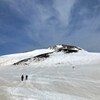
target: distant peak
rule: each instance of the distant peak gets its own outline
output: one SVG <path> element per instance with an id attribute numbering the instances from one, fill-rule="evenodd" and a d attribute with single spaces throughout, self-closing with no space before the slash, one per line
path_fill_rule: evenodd
<path id="1" fill-rule="evenodd" d="M 47 47 L 50 49 L 54 49 L 55 50 L 60 49 L 64 49 L 77 50 L 82 50 L 82 49 L 76 46 L 69 45 L 61 44 L 63 45 L 58 45 Z"/>

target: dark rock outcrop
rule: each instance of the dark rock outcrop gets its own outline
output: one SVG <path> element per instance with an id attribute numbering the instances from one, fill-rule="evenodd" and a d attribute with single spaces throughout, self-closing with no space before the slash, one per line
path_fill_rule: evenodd
<path id="1" fill-rule="evenodd" d="M 14 65 L 19 65 L 20 64 L 27 65 L 32 62 L 35 61 L 35 62 L 42 61 L 50 57 L 50 53 L 51 54 L 55 52 L 61 52 L 66 53 L 66 54 L 79 52 L 79 51 L 83 49 L 80 48 L 75 46 L 65 45 L 64 44 L 62 45 L 51 46 L 47 49 L 54 49 L 54 51 L 52 52 L 41 54 L 34 57 L 29 58 L 25 59 L 22 60 L 13 64 Z"/>
<path id="2" fill-rule="evenodd" d="M 51 53 L 47 53 L 41 54 L 37 56 L 30 58 L 25 59 L 15 63 L 12 65 L 18 65 L 22 63 L 25 65 L 27 65 L 27 62 L 30 61 L 30 62 L 33 61 L 40 61 L 49 57 L 51 55 L 48 55 L 54 52 L 49 52 Z"/>

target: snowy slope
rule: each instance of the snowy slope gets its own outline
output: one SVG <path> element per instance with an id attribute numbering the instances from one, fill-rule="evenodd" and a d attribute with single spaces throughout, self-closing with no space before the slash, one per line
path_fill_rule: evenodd
<path id="1" fill-rule="evenodd" d="M 99 63 L 100 59 L 100 54 L 98 53 L 90 53 L 80 48 L 75 46 L 63 45 L 55 45 L 57 46 L 52 46 L 48 48 L 44 49 L 36 50 L 24 53 L 14 54 L 2 56 L 0 58 L 0 65 L 14 65 L 12 64 L 17 65 L 39 65 L 43 66 L 47 65 L 47 64 L 51 66 L 52 65 L 65 64 L 63 65 L 68 64 L 66 65 L 71 64 L 82 64 L 95 63 Z"/>
<path id="2" fill-rule="evenodd" d="M 98 53 L 90 53 L 84 50 L 74 46 L 58 45 L 56 46 L 52 46 L 46 49 L 42 49 L 24 53 L 16 54 L 1 56 L 0 59 L 0 63 L 2 66 L 0 66 L 0 100 L 100 100 L 100 54 Z M 21 81 L 21 77 L 22 73 L 24 76 L 28 75 L 28 80 Z M 4 66 L 5 65 L 10 65 L 8 66 Z M 17 66 L 14 65 L 19 65 Z"/>
<path id="3" fill-rule="evenodd" d="M 33 57 L 40 54 L 54 51 L 55 50 L 47 49 L 39 49 L 41 50 L 36 50 L 24 53 L 13 54 L 1 56 L 0 59 L 0 65 L 10 65 L 23 59 L 30 58 L 28 57 Z"/>
<path id="4" fill-rule="evenodd" d="M 1 66 L 0 69 L 0 100 L 100 100 L 100 62 L 99 64 L 92 65 L 94 64 L 82 65 L 75 66 L 74 70 L 72 67 L 73 66 L 59 66 L 59 65 L 55 67 L 54 66 L 48 67 L 48 64 L 47 66 L 42 68 L 41 66 L 39 67 L 29 66 L 25 67 L 27 66 Z M 20 78 L 23 73 L 23 75 L 27 75 L 29 76 L 28 80 L 20 81 Z"/>

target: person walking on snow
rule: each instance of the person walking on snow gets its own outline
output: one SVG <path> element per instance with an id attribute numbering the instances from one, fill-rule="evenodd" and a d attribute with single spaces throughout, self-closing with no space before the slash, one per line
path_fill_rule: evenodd
<path id="1" fill-rule="evenodd" d="M 24 79 L 24 75 L 21 76 L 21 81 L 25 80 Z"/>
<path id="2" fill-rule="evenodd" d="M 26 80 L 28 80 L 28 75 L 26 75 Z"/>

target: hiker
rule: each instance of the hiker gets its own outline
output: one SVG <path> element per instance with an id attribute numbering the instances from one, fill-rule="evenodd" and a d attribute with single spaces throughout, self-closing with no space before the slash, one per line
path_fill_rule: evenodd
<path id="1" fill-rule="evenodd" d="M 26 80 L 28 80 L 28 75 L 26 75 Z"/>
<path id="2" fill-rule="evenodd" d="M 22 74 L 21 79 L 22 82 L 24 80 L 24 76 Z"/>

